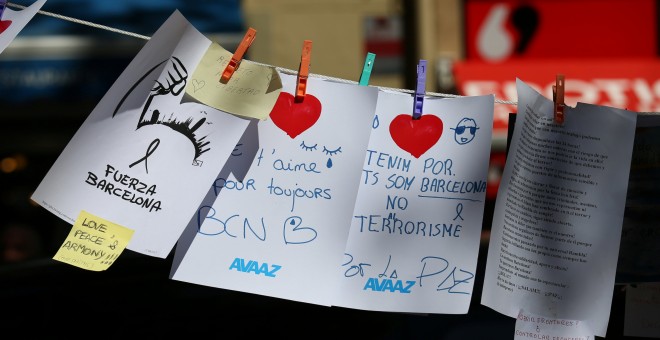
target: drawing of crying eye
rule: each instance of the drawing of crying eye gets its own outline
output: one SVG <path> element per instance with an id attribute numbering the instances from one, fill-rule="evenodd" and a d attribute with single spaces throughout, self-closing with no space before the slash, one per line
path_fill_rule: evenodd
<path id="1" fill-rule="evenodd" d="M 323 152 L 327 155 L 331 156 L 342 152 L 341 149 L 341 147 L 339 147 L 334 150 L 330 150 L 324 146 L 323 148 Z"/>
<path id="2" fill-rule="evenodd" d="M 303 140 L 300 145 L 301 149 L 302 149 L 306 151 L 313 151 L 317 149 L 317 145 L 319 144 L 315 144 L 312 146 L 307 146 Z"/>

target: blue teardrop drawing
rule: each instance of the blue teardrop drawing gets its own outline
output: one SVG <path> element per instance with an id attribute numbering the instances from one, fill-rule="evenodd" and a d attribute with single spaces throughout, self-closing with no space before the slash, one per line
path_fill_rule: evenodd
<path id="1" fill-rule="evenodd" d="M 333 164 L 331 158 L 329 158 L 326 165 L 327 165 L 327 168 L 332 168 Z"/>
<path id="2" fill-rule="evenodd" d="M 378 127 L 380 123 L 379 122 L 378 115 L 374 115 L 376 116 L 374 117 L 372 125 L 373 129 L 379 128 Z"/>

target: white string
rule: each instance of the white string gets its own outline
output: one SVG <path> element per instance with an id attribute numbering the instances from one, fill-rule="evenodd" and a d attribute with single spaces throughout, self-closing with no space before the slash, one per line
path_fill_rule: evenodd
<path id="1" fill-rule="evenodd" d="M 72 22 L 104 30 L 137 38 L 145 40 L 150 40 L 150 37 L 111 27 L 99 24 L 66 16 L 45 11 L 39 10 L 37 13 Z M 322 75 L 318 74 L 310 73 L 309 76 L 337 82 L 357 85 L 358 82 L 345 79 Z M 272 67 L 281 72 L 293 75 L 297 75 L 298 71 L 274 66 L 257 62 L 251 61 L 252 62 L 263 66 Z M 449 98 L 455 98 L 466 97 L 461 95 L 450 94 L 430 92 L 426 92 L 424 95 Z M 415 93 L 414 91 L 406 89 L 392 88 L 379 86 L 375 86 L 379 89 L 407 93 Z M 517 101 L 508 101 L 496 99 L 494 103 L 512 105 L 517 105 Z M 11 3 L 7 1 L 7 6 L 22 9 L 28 8 L 25 6 Z M 660 112 L 637 112 L 640 114 L 660 114 Z"/>
<path id="2" fill-rule="evenodd" d="M 150 37 L 118 29 L 78 19 L 57 14 L 45 11 L 39 10 L 37 13 L 44 15 L 50 16 L 55 18 L 72 22 L 96 28 L 130 36 L 146 40 L 150 40 Z M 14 4 L 7 1 L 7 6 L 16 8 L 21 9 L 26 9 L 27 7 L 22 5 Z"/>
<path id="3" fill-rule="evenodd" d="M 50 12 L 40 10 L 36 13 L 53 17 L 59 19 L 100 29 L 145 40 L 150 40 L 150 37 L 119 29 L 103 25 Z M 358 85 L 358 82 L 334 77 L 311 73 L 310 72 L 309 76 L 342 83 L 354 84 Z M 253 63 L 263 65 L 261 66 L 273 67 L 279 71 L 288 74 L 295 75 L 299 72 L 293 70 L 252 61 Z M 424 93 L 429 96 L 446 97 L 456 98 L 457 97 L 464 97 L 459 95 L 439 93 L 429 92 Z M 376 86 L 380 89 L 399 92 L 410 93 L 415 93 L 411 90 Z M 7 2 L 7 6 L 20 9 L 24 9 L 28 7 Z M 495 100 L 496 103 L 515 105 L 517 104 L 516 102 L 499 100 Z"/>

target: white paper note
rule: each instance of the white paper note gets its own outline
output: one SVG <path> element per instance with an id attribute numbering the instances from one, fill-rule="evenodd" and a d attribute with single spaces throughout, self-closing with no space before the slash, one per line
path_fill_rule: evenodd
<path id="1" fill-rule="evenodd" d="M 447 99 L 429 98 L 424 100 L 423 113 L 419 120 L 412 119 L 413 99 L 411 95 L 382 92 L 379 96 L 377 114 L 363 167 L 361 182 L 348 241 L 339 275 L 341 279 L 336 305 L 369 310 L 420 313 L 467 313 L 471 299 L 476 269 L 486 192 L 488 165 L 491 146 L 494 97 L 488 96 Z"/>
<path id="2" fill-rule="evenodd" d="M 329 82 L 312 78 L 308 80 L 306 97 L 302 103 L 293 103 L 296 77 L 282 74 L 283 90 L 268 120 L 251 125 L 228 164 L 229 169 L 217 178 L 202 206 L 177 245 L 171 278 L 197 284 L 329 306 L 337 286 L 337 272 L 347 239 L 378 94 L 375 88 Z"/>
<path id="3" fill-rule="evenodd" d="M 8 7 L 4 9 L 0 23 L 0 53 L 15 39 L 20 32 L 33 18 L 46 2 L 46 0 L 37 0 L 25 9 L 18 11 L 13 10 Z"/>
<path id="4" fill-rule="evenodd" d="M 599 336 L 605 336 L 609 318 L 626 195 L 636 120 L 636 112 L 579 103 L 575 108 L 565 107 L 565 123 L 559 126 L 553 122 L 553 103 L 518 79 L 518 109 L 515 127 L 496 201 L 490 240 L 482 299 L 482 304 L 511 317 L 516 317 L 521 309 L 548 318 L 582 320 Z"/>
<path id="5" fill-rule="evenodd" d="M 190 73 L 211 42 L 194 28 L 179 12 L 175 12 L 160 28 L 134 59 L 78 130 L 35 191 L 31 199 L 72 224 L 81 211 L 85 210 L 135 231 L 127 249 L 155 257 L 166 258 L 207 192 L 208 188 L 222 168 L 248 124 L 247 120 L 195 103 L 180 103 Z"/>
<path id="6" fill-rule="evenodd" d="M 521 309 L 516 320 L 514 335 L 514 340 L 594 340 L 594 336 L 592 331 L 586 323 L 579 320 L 571 320 L 550 318 L 526 312 Z"/>

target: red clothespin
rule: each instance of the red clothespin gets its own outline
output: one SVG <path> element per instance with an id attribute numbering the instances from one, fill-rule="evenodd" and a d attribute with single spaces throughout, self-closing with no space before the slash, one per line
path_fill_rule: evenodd
<path id="1" fill-rule="evenodd" d="M 305 40 L 303 46 L 301 58 L 297 79 L 295 102 L 300 102 L 304 100 L 306 92 L 306 88 L 309 72 L 310 62 L 311 58 L 312 40 Z"/>
<path id="2" fill-rule="evenodd" d="M 240 63 L 245 53 L 252 43 L 256 36 L 256 30 L 250 27 L 242 40 L 222 74 L 221 79 L 221 83 L 227 83 Z"/>
<path id="3" fill-rule="evenodd" d="M 564 100 L 565 89 L 564 82 L 564 75 L 558 74 L 556 77 L 556 83 L 553 87 L 554 115 L 554 121 L 558 124 L 563 124 L 565 116 L 564 115 L 564 109 L 565 105 Z"/>

